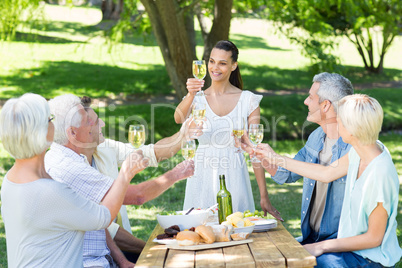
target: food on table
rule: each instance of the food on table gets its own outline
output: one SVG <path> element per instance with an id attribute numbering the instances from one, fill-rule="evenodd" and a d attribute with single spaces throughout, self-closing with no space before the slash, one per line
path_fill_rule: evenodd
<path id="1" fill-rule="evenodd" d="M 158 240 L 167 239 L 172 239 L 176 237 L 176 236 L 180 231 L 180 229 L 178 225 L 174 225 L 169 227 L 165 229 L 163 234 L 156 235 L 158 236 L 156 237 Z"/>
<path id="2" fill-rule="evenodd" d="M 244 221 L 242 218 L 235 216 L 231 216 L 233 217 L 228 216 L 227 219 L 228 222 L 232 224 L 235 228 L 238 227 L 243 227 L 245 226 Z"/>
<path id="3" fill-rule="evenodd" d="M 197 233 L 202 239 L 206 244 L 210 244 L 214 242 L 215 242 L 215 236 L 213 230 L 211 226 L 207 226 L 202 225 L 195 227 L 195 233 Z"/>
<path id="4" fill-rule="evenodd" d="M 214 225 L 210 227 L 212 227 L 215 237 L 215 241 L 218 242 L 227 242 L 231 241 L 231 237 L 230 236 L 233 232 L 233 226 L 219 225 Z"/>
<path id="5" fill-rule="evenodd" d="M 251 226 L 256 224 L 252 222 L 248 219 L 244 219 L 244 227 L 246 227 Z"/>
<path id="6" fill-rule="evenodd" d="M 244 217 L 250 217 L 254 216 L 263 218 L 265 217 L 264 215 L 264 211 L 260 211 L 256 210 L 254 212 L 250 212 L 250 210 L 246 210 L 244 213 Z"/>
<path id="7" fill-rule="evenodd" d="M 232 217 L 238 217 L 243 219 L 244 217 L 243 213 L 241 212 L 236 212 L 232 214 L 227 217 L 227 218 Z"/>
<path id="8" fill-rule="evenodd" d="M 231 238 L 235 241 L 244 240 L 248 238 L 250 234 L 251 233 L 242 232 L 240 233 L 235 233 L 231 234 Z"/>
<path id="9" fill-rule="evenodd" d="M 201 242 L 201 238 L 200 235 L 195 232 L 189 231 L 182 231 L 177 234 L 176 239 L 178 243 L 178 245 L 182 246 L 186 246 L 197 245 Z"/>

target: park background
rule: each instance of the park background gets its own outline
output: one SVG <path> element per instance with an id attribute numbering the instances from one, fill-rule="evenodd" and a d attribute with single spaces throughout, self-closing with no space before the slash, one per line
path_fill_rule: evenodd
<path id="1" fill-rule="evenodd" d="M 103 132 L 106 137 L 126 142 L 128 125 L 136 121 L 147 125 L 147 143 L 153 143 L 178 131 L 180 127 L 174 123 L 173 115 L 175 107 L 179 102 L 166 70 L 159 46 L 151 33 L 145 36 L 129 35 L 121 43 L 112 43 L 103 33 L 104 25 L 100 24 L 102 15 L 98 7 L 77 7 L 45 4 L 43 8 L 47 22 L 27 31 L 21 28 L 16 34 L 14 40 L 0 43 L 0 105 L 10 98 L 29 92 L 40 94 L 47 98 L 67 93 L 90 96 L 95 99 L 96 109 L 106 124 Z M 261 105 L 262 120 L 266 128 L 264 139 L 278 152 L 293 157 L 303 145 L 308 135 L 316 126 L 305 121 L 307 107 L 303 104 L 314 75 L 310 59 L 302 53 L 302 47 L 289 41 L 287 37 L 277 30 L 277 26 L 271 21 L 248 16 L 238 17 L 234 16 L 231 21 L 229 39 L 237 45 L 240 51 L 239 61 L 245 89 L 264 95 Z M 400 103 L 402 84 L 402 36 L 396 36 L 384 59 L 384 70 L 382 74 L 371 74 L 365 70 L 355 47 L 345 37 L 338 37 L 340 44 L 332 51 L 341 59 L 341 65 L 337 70 L 352 81 L 357 93 L 365 93 L 379 100 L 384 110 L 384 124 L 380 139 L 389 149 L 399 174 L 402 174 L 402 107 Z M 185 180 L 178 183 L 159 197 L 141 206 L 127 206 L 134 236 L 147 240 L 156 223 L 156 214 L 163 210 L 180 210 L 183 204 L 185 184 Z M 276 185 L 266 173 L 268 192 L 272 203 L 281 213 L 286 227 L 295 237 L 300 235 L 300 216 L 302 181 L 287 185 Z M 184 159 L 178 154 L 171 159 L 160 163 L 159 168 L 149 168 L 134 178 L 132 183 L 137 183 L 162 174 Z M 0 184 L 7 171 L 13 164 L 13 160 L 0 144 Z M 6 240 L 3 221 L 0 216 L 0 266 L 7 267 Z M 260 210 L 258 188 L 251 167 L 249 168 L 256 208 Z M 399 204 L 397 236 L 402 244 L 402 208 Z M 197 30 L 197 56 L 202 56 L 202 36 Z"/>

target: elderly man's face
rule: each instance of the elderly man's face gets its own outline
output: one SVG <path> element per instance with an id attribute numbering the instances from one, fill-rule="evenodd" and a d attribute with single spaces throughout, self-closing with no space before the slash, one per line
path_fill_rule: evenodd
<path id="1" fill-rule="evenodd" d="M 102 129 L 105 125 L 104 121 L 98 117 L 98 116 L 95 111 L 91 108 L 90 107 L 87 111 L 88 115 L 94 123 L 92 127 L 91 132 L 94 142 L 98 145 L 101 143 L 103 143 L 105 139 L 102 132 Z"/>
<path id="2" fill-rule="evenodd" d="M 82 106 L 83 105 L 80 105 L 79 112 L 82 117 L 81 124 L 79 128 L 75 128 L 76 136 L 75 135 L 76 142 L 75 140 L 75 145 L 82 148 L 93 148 L 97 146 L 96 140 L 94 139 L 93 130 L 95 123 L 95 122 L 88 114 Z"/>

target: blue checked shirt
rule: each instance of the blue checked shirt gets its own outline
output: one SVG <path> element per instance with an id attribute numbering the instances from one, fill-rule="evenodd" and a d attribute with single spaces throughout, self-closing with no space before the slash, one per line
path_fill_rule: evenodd
<path id="1" fill-rule="evenodd" d="M 50 150 L 46 153 L 45 160 L 45 167 L 48 174 L 55 180 L 66 184 L 71 188 L 86 198 L 99 204 L 113 183 L 113 179 L 100 173 L 100 172 L 87 164 L 85 156 L 81 155 L 66 147 L 55 143 L 53 143 Z M 105 267 L 109 267 L 109 262 L 105 256 L 111 254 L 106 243 L 106 238 L 105 229 L 86 232 L 84 238 L 83 253 L 84 267 L 98 266 Z"/>

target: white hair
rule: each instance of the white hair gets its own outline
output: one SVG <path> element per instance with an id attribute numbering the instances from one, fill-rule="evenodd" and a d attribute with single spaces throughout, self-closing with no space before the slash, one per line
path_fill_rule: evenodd
<path id="1" fill-rule="evenodd" d="M 337 111 L 338 101 L 345 97 L 345 96 L 353 94 L 354 90 L 351 81 L 341 75 L 334 73 L 330 73 L 324 72 L 314 76 L 313 81 L 320 83 L 319 90 L 318 88 L 317 94 L 319 97 L 319 103 L 324 102 L 322 101 L 328 100 L 334 105 L 335 111 Z"/>
<path id="2" fill-rule="evenodd" d="M 54 98 L 49 101 L 49 105 L 51 113 L 55 115 L 54 125 L 55 127 L 54 142 L 65 146 L 68 142 L 67 130 L 71 127 L 80 127 L 82 118 L 82 116 L 79 112 L 81 102 L 80 98 L 72 94 L 68 94 L 60 96 Z"/>
<path id="3" fill-rule="evenodd" d="M 364 145 L 374 144 L 378 139 L 379 133 L 381 130 L 383 119 L 383 111 L 381 106 L 376 99 L 363 94 L 356 94 L 354 95 L 348 96 L 339 101 L 339 112 L 338 114 L 342 122 L 342 123 L 349 133 L 356 137 Z"/>
<path id="4" fill-rule="evenodd" d="M 18 98 L 13 98 L 8 100 L 3 107 L 0 116 L 0 138 L 2 141 L 4 148 L 16 159 L 26 159 L 31 158 L 42 153 L 48 149 L 51 143 L 52 142 L 47 141 L 47 136 L 49 124 L 48 120 L 50 115 L 50 111 L 47 102 L 42 96 L 31 93 L 27 93 Z"/>

